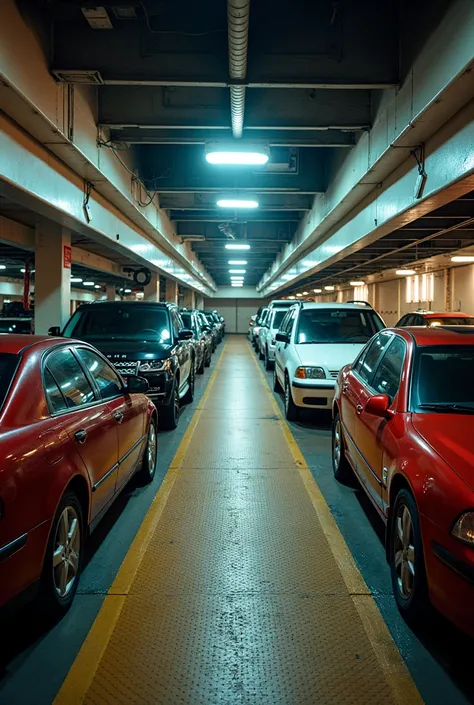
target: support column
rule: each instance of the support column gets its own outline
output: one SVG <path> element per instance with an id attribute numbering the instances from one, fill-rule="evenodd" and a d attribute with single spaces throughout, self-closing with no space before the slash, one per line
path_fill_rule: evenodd
<path id="1" fill-rule="evenodd" d="M 166 278 L 166 302 L 178 304 L 178 285 L 177 281 Z"/>
<path id="2" fill-rule="evenodd" d="M 196 303 L 195 305 L 197 309 L 203 309 L 204 305 L 204 297 L 201 295 L 197 294 L 195 298 L 196 298 Z"/>
<path id="3" fill-rule="evenodd" d="M 186 289 L 184 293 L 184 297 L 183 306 L 188 309 L 194 309 L 195 307 L 195 294 L 194 290 L 188 289 Z"/>
<path id="4" fill-rule="evenodd" d="M 106 300 L 109 301 L 115 301 L 116 295 L 116 285 L 114 284 L 108 284 L 106 287 Z"/>
<path id="5" fill-rule="evenodd" d="M 144 287 L 144 301 L 150 301 L 159 302 L 160 298 L 160 276 L 155 272 L 151 272 L 151 282 Z"/>
<path id="6" fill-rule="evenodd" d="M 63 327 L 69 318 L 71 293 L 70 277 L 71 273 L 70 264 L 70 250 L 71 242 L 69 230 L 55 223 L 45 220 L 40 220 L 35 226 L 35 332 L 40 335 L 46 334 L 51 326 L 58 326 Z"/>

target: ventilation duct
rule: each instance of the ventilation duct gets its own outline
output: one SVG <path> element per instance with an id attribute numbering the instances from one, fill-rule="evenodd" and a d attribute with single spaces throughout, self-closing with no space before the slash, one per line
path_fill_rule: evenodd
<path id="1" fill-rule="evenodd" d="M 228 16 L 229 71 L 230 79 L 234 81 L 245 81 L 247 72 L 248 37 L 249 33 L 249 18 L 250 0 L 228 0 L 227 6 Z M 245 86 L 236 85 L 230 87 L 230 94 L 232 129 L 233 136 L 238 139 L 242 138 L 243 131 L 245 104 Z"/>

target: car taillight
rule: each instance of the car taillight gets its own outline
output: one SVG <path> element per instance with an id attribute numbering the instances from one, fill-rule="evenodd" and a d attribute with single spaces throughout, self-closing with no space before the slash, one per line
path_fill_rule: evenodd
<path id="1" fill-rule="evenodd" d="M 249 324 L 251 328 L 252 327 L 255 325 L 255 324 L 253 320 L 250 320 Z"/>

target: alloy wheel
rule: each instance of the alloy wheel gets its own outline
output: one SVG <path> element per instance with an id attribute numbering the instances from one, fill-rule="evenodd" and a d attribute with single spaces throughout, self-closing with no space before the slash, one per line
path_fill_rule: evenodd
<path id="1" fill-rule="evenodd" d="M 334 425 L 333 440 L 333 459 L 334 467 L 337 469 L 339 466 L 341 458 L 341 425 L 338 417 Z"/>
<path id="2" fill-rule="evenodd" d="M 71 506 L 66 506 L 61 514 L 57 527 L 54 544 L 53 561 L 53 578 L 54 586 L 59 597 L 64 599 L 70 593 L 73 588 L 78 575 L 80 564 L 81 539 L 80 520 L 75 508 Z"/>
<path id="3" fill-rule="evenodd" d="M 173 399 L 174 417 L 176 422 L 178 421 L 179 417 L 180 408 L 179 397 L 179 393 L 177 385 L 176 384 L 176 388 L 174 390 Z"/>
<path id="4" fill-rule="evenodd" d="M 415 555 L 413 521 L 409 508 L 406 504 L 401 504 L 398 509 L 395 519 L 394 542 L 394 564 L 396 572 L 398 589 L 401 596 L 405 599 L 409 599 L 413 591 L 415 574 Z"/>
<path id="5" fill-rule="evenodd" d="M 157 445 L 156 438 L 156 432 L 155 425 L 152 421 L 150 423 L 148 435 L 147 454 L 148 471 L 151 477 L 154 474 L 156 462 L 156 449 Z"/>

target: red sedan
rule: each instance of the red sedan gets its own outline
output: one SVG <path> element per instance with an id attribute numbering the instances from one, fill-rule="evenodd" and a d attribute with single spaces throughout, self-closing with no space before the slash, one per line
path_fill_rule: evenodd
<path id="1" fill-rule="evenodd" d="M 458 327 L 414 328 L 383 330 L 371 340 L 352 364 L 340 370 L 333 410 L 333 467 L 336 478 L 342 481 L 350 472 L 354 473 L 386 524 L 386 546 L 395 597 L 400 610 L 408 617 L 417 616 L 427 599 L 460 628 L 474 636 L 474 328 Z"/>
<path id="2" fill-rule="evenodd" d="M 76 592 L 87 534 L 99 521 L 130 477 L 138 469 L 144 482 L 152 481 L 156 464 L 156 409 L 143 393 L 147 388 L 146 381 L 138 377 L 130 378 L 125 382 L 102 355 L 85 343 L 35 336 L 1 335 L 0 343 L 0 607 L 36 583 L 46 608 L 58 615 L 68 609 Z"/>

